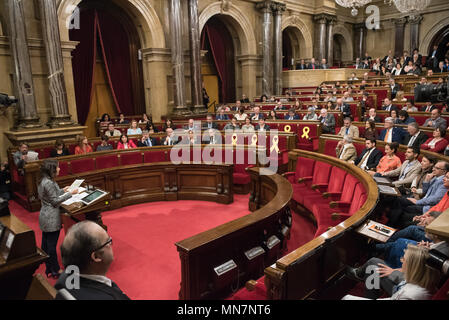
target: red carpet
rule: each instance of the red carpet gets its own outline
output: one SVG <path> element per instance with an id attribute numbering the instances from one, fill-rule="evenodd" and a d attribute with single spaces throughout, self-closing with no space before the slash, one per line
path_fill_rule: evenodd
<path id="1" fill-rule="evenodd" d="M 171 300 L 178 299 L 178 292 L 180 288 L 180 259 L 174 243 L 250 213 L 248 209 L 249 196 L 234 195 L 235 202 L 231 205 L 222 205 L 210 202 L 193 201 L 159 202 L 132 206 L 109 212 L 103 213 L 103 222 L 108 226 L 109 234 L 113 239 L 113 246 L 115 259 L 108 274 L 131 299 L 142 299 L 155 300 L 164 299 Z M 38 213 L 30 213 L 14 202 L 10 202 L 10 211 L 35 231 L 37 244 L 39 247 L 41 242 L 41 234 L 38 223 Z M 58 256 L 60 257 L 59 247 L 64 237 L 64 233 L 62 230 L 58 248 Z M 37 273 L 45 274 L 45 266 L 41 265 Z M 54 280 L 48 281 L 54 285 Z"/>

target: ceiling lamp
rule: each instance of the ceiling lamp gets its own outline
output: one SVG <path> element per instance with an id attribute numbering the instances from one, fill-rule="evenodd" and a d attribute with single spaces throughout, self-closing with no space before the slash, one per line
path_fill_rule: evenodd
<path id="1" fill-rule="evenodd" d="M 371 2 L 373 0 L 335 0 L 337 4 L 343 7 L 348 8 L 352 8 L 351 13 L 354 17 L 355 16 L 358 14 L 358 8 L 362 7 Z"/>
<path id="2" fill-rule="evenodd" d="M 428 7 L 431 1 L 432 0 L 384 0 L 385 3 L 391 5 L 394 3 L 396 7 L 401 13 L 408 14 L 412 16 L 423 10 L 427 7 Z"/>

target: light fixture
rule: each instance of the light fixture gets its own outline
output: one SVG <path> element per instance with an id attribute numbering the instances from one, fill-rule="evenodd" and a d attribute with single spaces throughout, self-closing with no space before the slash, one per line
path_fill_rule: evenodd
<path id="1" fill-rule="evenodd" d="M 358 8 L 362 7 L 371 2 L 373 0 L 335 0 L 337 4 L 343 7 L 348 8 L 352 8 L 351 13 L 354 17 L 355 16 L 358 14 Z"/>
<path id="2" fill-rule="evenodd" d="M 428 7 L 431 2 L 431 0 L 384 0 L 384 3 L 390 5 L 390 6 L 394 3 L 398 11 L 405 14 L 409 14 L 410 16 L 414 16 L 414 15 Z"/>

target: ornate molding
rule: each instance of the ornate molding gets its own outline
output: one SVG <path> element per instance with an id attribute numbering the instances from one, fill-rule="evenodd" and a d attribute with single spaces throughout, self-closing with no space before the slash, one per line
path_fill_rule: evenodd
<path id="1" fill-rule="evenodd" d="M 256 4 L 256 8 L 261 11 L 265 13 L 270 12 L 272 12 L 272 1 L 270 0 L 264 0 Z"/>
<path id="2" fill-rule="evenodd" d="M 272 2 L 271 7 L 272 5 L 272 10 L 275 14 L 280 15 L 282 15 L 285 10 L 286 12 L 286 4 L 277 2 Z"/>
<path id="3" fill-rule="evenodd" d="M 423 16 L 421 15 L 418 15 L 414 16 L 409 16 L 408 18 L 408 22 L 411 24 L 420 24 L 422 22 L 423 18 Z"/>
<path id="4" fill-rule="evenodd" d="M 232 0 L 221 0 L 222 2 L 221 7 L 222 11 L 227 12 L 231 8 L 232 4 Z"/>
<path id="5" fill-rule="evenodd" d="M 403 17 L 401 18 L 391 19 L 390 22 L 394 24 L 396 26 L 404 26 L 407 22 L 407 17 Z"/>

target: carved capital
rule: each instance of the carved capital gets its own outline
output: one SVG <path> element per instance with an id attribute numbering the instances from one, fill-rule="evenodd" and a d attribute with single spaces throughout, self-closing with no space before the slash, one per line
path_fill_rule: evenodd
<path id="1" fill-rule="evenodd" d="M 328 17 L 327 15 L 327 21 L 329 25 L 334 25 L 337 21 L 337 16 L 333 16 L 329 15 Z"/>
<path id="2" fill-rule="evenodd" d="M 319 15 L 314 15 L 313 18 L 314 21 L 320 24 L 326 24 L 327 20 L 327 15 L 325 14 L 317 14 Z"/>
<path id="3" fill-rule="evenodd" d="M 405 25 L 407 21 L 407 18 L 405 17 L 401 18 L 395 19 L 391 19 L 391 21 L 395 26 L 399 26 L 401 27 Z"/>
<path id="4" fill-rule="evenodd" d="M 366 24 L 364 23 L 358 23 L 354 24 L 354 29 L 357 30 L 363 29 L 366 28 Z"/>
<path id="5" fill-rule="evenodd" d="M 271 0 L 264 0 L 256 4 L 256 8 L 264 13 L 271 13 L 272 11 L 272 4 Z"/>
<path id="6" fill-rule="evenodd" d="M 272 11 L 273 11 L 275 15 L 282 15 L 285 10 L 286 12 L 286 5 L 283 3 L 276 2 L 272 2 Z"/>
<path id="7" fill-rule="evenodd" d="M 408 22 L 411 24 L 420 24 L 423 19 L 423 16 L 421 15 L 413 15 L 408 17 Z"/>

